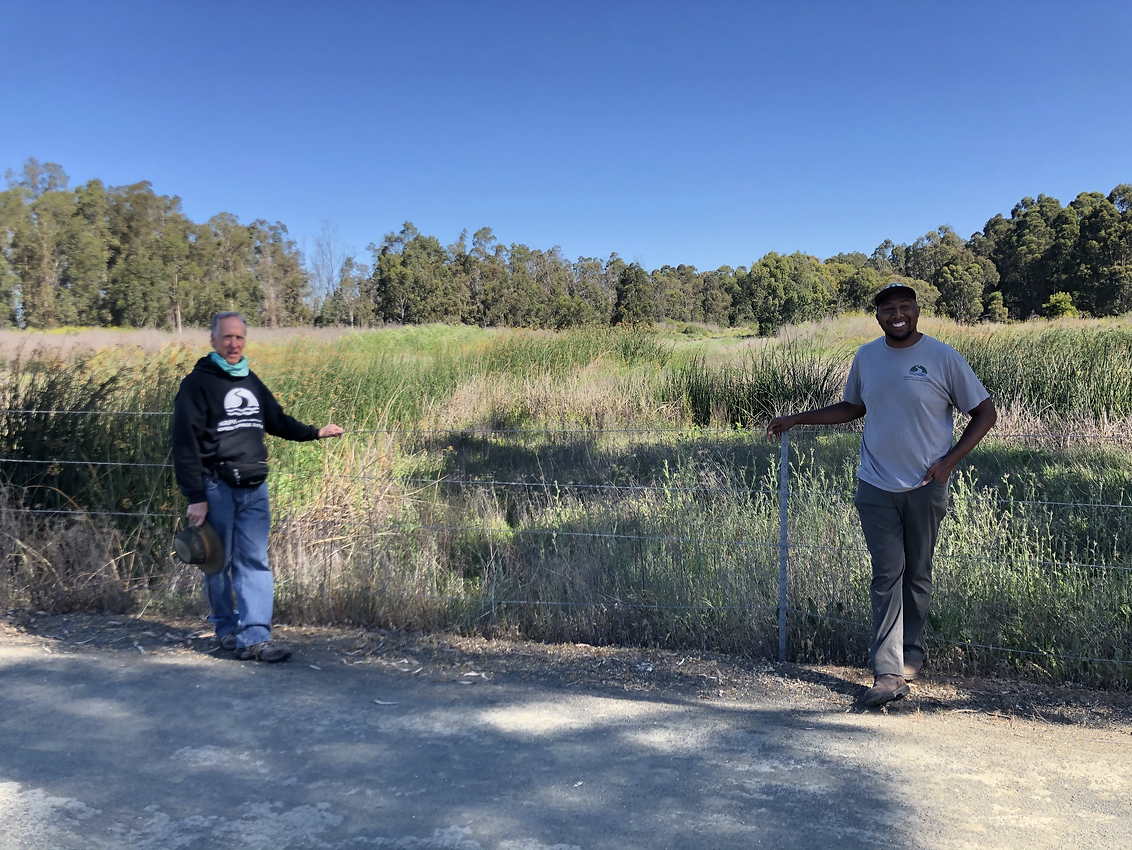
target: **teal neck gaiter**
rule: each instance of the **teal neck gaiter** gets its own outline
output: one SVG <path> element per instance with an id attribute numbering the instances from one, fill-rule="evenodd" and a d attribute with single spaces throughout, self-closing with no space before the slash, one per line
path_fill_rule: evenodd
<path id="1" fill-rule="evenodd" d="M 230 364 L 215 351 L 210 354 L 212 361 L 229 375 L 233 377 L 240 378 L 247 377 L 249 373 L 249 365 L 246 357 L 242 357 L 236 364 Z"/>

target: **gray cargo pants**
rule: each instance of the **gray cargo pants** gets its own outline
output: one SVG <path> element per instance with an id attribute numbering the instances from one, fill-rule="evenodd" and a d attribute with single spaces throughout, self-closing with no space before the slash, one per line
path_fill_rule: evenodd
<path id="1" fill-rule="evenodd" d="M 947 508 L 948 485 L 933 481 L 926 485 L 907 492 L 888 492 L 858 479 L 858 488 L 854 500 L 872 561 L 871 601 L 873 624 L 873 636 L 869 650 L 869 659 L 874 675 L 892 674 L 903 675 L 903 663 L 920 664 L 924 658 L 922 634 L 927 621 L 932 589 L 932 559 L 940 525 Z"/>

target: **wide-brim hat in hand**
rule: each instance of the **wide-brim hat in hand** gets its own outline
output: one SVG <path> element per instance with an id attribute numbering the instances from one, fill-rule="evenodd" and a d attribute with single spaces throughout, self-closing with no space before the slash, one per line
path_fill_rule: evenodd
<path id="1" fill-rule="evenodd" d="M 215 529 L 206 521 L 200 527 L 189 526 L 174 537 L 173 546 L 176 553 L 183 562 L 197 566 L 204 573 L 210 575 L 218 573 L 224 565 L 224 548 Z"/>

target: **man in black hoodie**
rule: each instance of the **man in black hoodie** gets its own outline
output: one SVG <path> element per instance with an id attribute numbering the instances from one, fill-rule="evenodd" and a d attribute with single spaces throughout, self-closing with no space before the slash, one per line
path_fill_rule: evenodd
<path id="1" fill-rule="evenodd" d="M 204 578 L 217 640 L 243 660 L 284 661 L 291 657 L 290 647 L 270 641 L 274 585 L 267 554 L 270 519 L 267 485 L 267 456 L 263 432 L 296 442 L 341 436 L 343 428 L 331 423 L 319 429 L 286 415 L 275 398 L 248 366 L 244 353 L 247 325 L 240 313 L 222 312 L 213 317 L 211 324 L 212 353 L 196 362 L 193 372 L 182 381 L 175 403 L 173 423 L 173 457 L 178 487 L 188 500 L 187 515 L 191 524 L 200 527 L 207 518 L 225 546 L 225 568 Z"/>

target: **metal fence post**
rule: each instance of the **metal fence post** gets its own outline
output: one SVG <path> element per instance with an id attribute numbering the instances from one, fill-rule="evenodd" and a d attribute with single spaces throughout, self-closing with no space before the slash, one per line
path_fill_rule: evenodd
<path id="1" fill-rule="evenodd" d="M 787 509 L 788 509 L 789 445 L 788 432 L 781 432 L 781 441 L 779 495 L 779 517 L 780 523 L 779 546 L 779 659 L 781 663 L 786 661 L 787 592 L 788 538 Z"/>

